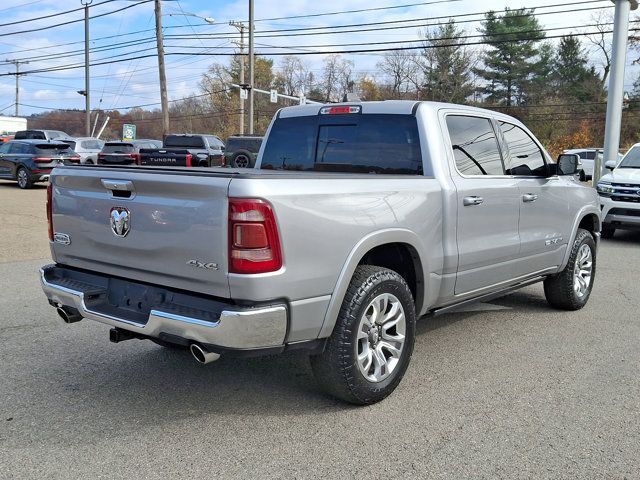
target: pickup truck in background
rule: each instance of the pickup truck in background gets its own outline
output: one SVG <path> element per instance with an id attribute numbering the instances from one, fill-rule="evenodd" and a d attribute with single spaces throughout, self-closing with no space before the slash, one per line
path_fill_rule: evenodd
<path id="1" fill-rule="evenodd" d="M 165 137 L 162 148 L 158 149 L 144 149 L 140 151 L 140 165 L 157 166 L 179 166 L 186 167 L 197 166 L 201 167 L 224 166 L 224 153 L 225 147 L 222 141 L 217 137 L 213 135 L 193 134 L 172 134 Z"/>
<path id="2" fill-rule="evenodd" d="M 207 363 L 222 356 L 269 354 L 291 349 L 306 349 L 319 384 L 330 394 L 354 404 L 373 404 L 396 389 L 411 360 L 418 317 L 443 313 L 470 302 L 492 298 L 540 281 L 550 306 L 573 311 L 584 307 L 593 288 L 601 223 L 597 193 L 575 180 L 579 156 L 562 154 L 555 164 L 524 124 L 502 113 L 457 105 L 410 101 L 388 101 L 288 107 L 278 111 L 266 134 L 254 169 L 229 169 L 117 167 L 104 168 L 58 167 L 52 172 L 48 194 L 49 238 L 54 264 L 41 268 L 41 283 L 50 303 L 67 324 L 86 318 L 111 325 L 110 340 L 116 342 L 136 338 L 189 350 L 198 362 Z"/>

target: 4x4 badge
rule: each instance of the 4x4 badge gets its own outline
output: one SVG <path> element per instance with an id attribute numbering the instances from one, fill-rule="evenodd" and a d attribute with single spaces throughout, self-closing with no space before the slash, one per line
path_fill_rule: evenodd
<path id="1" fill-rule="evenodd" d="M 113 207 L 110 212 L 110 223 L 113 233 L 117 236 L 121 237 L 125 237 L 129 233 L 130 229 L 130 220 L 131 216 L 129 210 L 124 207 Z"/>

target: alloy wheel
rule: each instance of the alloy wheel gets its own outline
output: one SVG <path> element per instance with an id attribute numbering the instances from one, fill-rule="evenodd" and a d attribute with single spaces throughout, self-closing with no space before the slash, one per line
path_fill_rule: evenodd
<path id="1" fill-rule="evenodd" d="M 404 308 L 397 297 L 389 293 L 385 293 L 375 297 L 365 309 L 358 326 L 357 339 L 357 362 L 359 370 L 369 382 L 381 382 L 394 372 L 399 363 L 405 341 L 406 323 Z"/>
<path id="2" fill-rule="evenodd" d="M 578 251 L 574 268 L 574 290 L 579 298 L 582 298 L 589 290 L 591 282 L 593 266 L 593 259 L 591 249 L 588 244 L 583 244 Z"/>

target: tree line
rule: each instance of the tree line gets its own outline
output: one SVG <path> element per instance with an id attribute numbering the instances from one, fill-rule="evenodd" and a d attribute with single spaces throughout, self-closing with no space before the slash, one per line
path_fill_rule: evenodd
<path id="1" fill-rule="evenodd" d="M 276 64 L 272 58 L 257 56 L 255 63 L 255 87 L 266 90 L 277 89 L 279 93 L 325 102 L 341 101 L 349 93 L 357 93 L 362 100 L 406 99 L 461 103 L 499 110 L 523 120 L 555 156 L 564 148 L 597 147 L 602 145 L 606 104 L 606 83 L 610 65 L 610 49 L 606 24 L 611 20 L 602 14 L 595 18 L 596 32 L 584 37 L 568 34 L 554 41 L 547 38 L 532 9 L 507 9 L 502 12 L 488 12 L 479 28 L 480 42 L 474 32 L 467 32 L 453 20 L 420 31 L 422 41 L 418 48 L 390 50 L 381 55 L 374 72 L 358 73 L 354 62 L 339 54 L 326 55 L 319 71 L 312 70 L 306 60 L 296 55 L 281 56 Z M 230 58 L 229 63 L 213 63 L 200 80 L 201 94 L 170 103 L 171 130 L 177 132 L 213 133 L 224 139 L 238 132 L 239 116 L 239 90 L 229 85 L 239 83 L 241 66 L 248 58 L 237 55 Z M 101 113 L 112 118 L 103 138 L 119 138 L 123 123 L 136 123 L 139 138 L 161 138 L 160 111 L 135 108 L 125 112 L 114 111 Z M 72 134 L 82 132 L 83 111 L 53 111 L 31 117 L 29 126 L 65 129 Z M 640 120 L 634 112 L 640 107 L 640 79 L 629 98 L 624 115 L 621 145 L 627 146 L 640 140 Z M 277 104 L 271 103 L 268 96 L 255 94 L 256 133 L 264 133 L 274 113 L 282 106 L 297 104 L 296 100 L 280 100 Z M 589 59 L 587 46 L 598 50 L 604 63 L 595 66 Z M 631 37 L 632 48 L 640 42 Z"/>

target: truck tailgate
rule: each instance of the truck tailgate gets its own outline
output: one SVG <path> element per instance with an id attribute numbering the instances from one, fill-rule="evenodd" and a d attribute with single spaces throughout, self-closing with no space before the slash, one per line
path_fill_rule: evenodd
<path id="1" fill-rule="evenodd" d="M 53 189 L 53 228 L 57 236 L 52 245 L 54 260 L 61 264 L 150 283 L 226 298 L 230 297 L 227 276 L 227 194 L 231 175 L 186 175 L 179 172 L 142 170 L 134 167 L 125 169 L 77 168 L 56 168 L 51 178 Z M 124 219 L 128 215 L 128 231 Z"/>
<path id="2" fill-rule="evenodd" d="M 140 149 L 140 165 L 159 166 L 192 166 L 190 150 L 182 149 L 166 149 Z"/>

